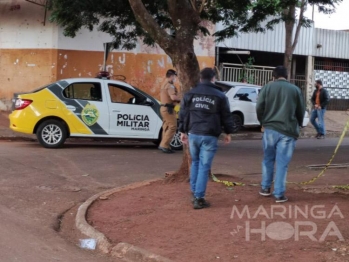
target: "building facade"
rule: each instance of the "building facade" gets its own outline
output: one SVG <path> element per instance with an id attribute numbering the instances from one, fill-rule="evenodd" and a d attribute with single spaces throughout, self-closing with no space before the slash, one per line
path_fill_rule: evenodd
<path id="1" fill-rule="evenodd" d="M 309 28 L 301 28 L 297 46 L 294 52 L 292 64 L 292 72 L 289 72 L 291 80 L 295 82 L 301 88 L 308 103 L 311 95 L 314 89 L 314 81 L 317 79 L 322 79 L 324 87 L 328 89 L 332 100 L 330 108 L 335 109 L 345 110 L 349 108 L 349 32 L 332 30 L 320 29 L 313 26 Z M 269 30 L 264 33 L 256 33 L 242 34 L 237 37 L 234 37 L 217 44 L 217 51 L 223 53 L 217 56 L 216 62 L 220 64 L 235 63 L 246 64 L 248 57 L 253 57 L 254 63 L 260 66 L 274 67 L 283 64 L 283 55 L 285 48 L 285 29 L 284 24 L 277 24 L 273 30 Z M 249 56 L 226 55 L 224 51 L 230 49 L 251 51 Z M 217 30 L 221 30 L 224 27 L 218 23 Z M 259 81 L 255 77 L 256 84 L 263 84 L 263 81 Z"/>
<path id="2" fill-rule="evenodd" d="M 59 79 L 74 77 L 94 77 L 103 69 L 104 55 L 103 43 L 111 42 L 111 36 L 95 30 L 91 32 L 84 29 L 78 32 L 76 38 L 68 38 L 63 35 L 63 30 L 55 24 L 49 22 L 43 6 L 39 5 L 41 1 L 9 0 L 0 0 L 0 110 L 10 110 L 13 93 L 29 91 Z M 161 48 L 145 46 L 140 42 L 135 49 L 130 51 L 122 50 L 113 50 L 110 54 L 105 67 L 114 79 L 123 79 L 132 85 L 136 86 L 155 97 L 159 97 L 159 91 L 161 83 L 164 79 L 166 70 L 173 67 L 171 59 L 165 54 Z M 199 37 L 195 42 L 195 50 L 201 67 L 214 66 L 215 45 L 213 37 Z M 214 31 L 214 25 L 210 29 Z"/>

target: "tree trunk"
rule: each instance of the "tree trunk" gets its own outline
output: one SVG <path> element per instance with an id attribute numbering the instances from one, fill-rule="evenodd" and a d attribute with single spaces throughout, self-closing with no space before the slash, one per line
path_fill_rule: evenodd
<path id="1" fill-rule="evenodd" d="M 168 34 L 154 19 L 148 12 L 141 0 L 128 0 L 132 9 L 136 19 L 150 35 L 154 40 L 165 52 L 172 60 L 174 66 L 177 70 L 180 82 L 180 90 L 182 95 L 191 89 L 199 80 L 199 66 L 197 58 L 194 51 L 194 46 L 193 44 L 196 33 L 199 29 L 199 23 L 201 22 L 200 13 L 206 1 L 201 2 L 201 7 L 197 9 L 194 1 L 181 0 L 171 1 L 167 1 L 170 15 L 175 31 L 175 35 L 173 36 Z M 184 153 L 182 165 L 178 171 L 167 178 L 168 182 L 179 179 L 188 178 L 190 163 L 189 149 L 184 145 Z"/>
<path id="2" fill-rule="evenodd" d="M 288 81 L 290 78 L 291 69 L 292 65 L 293 47 L 293 33 L 295 20 L 295 6 L 291 6 L 288 10 L 284 10 L 284 15 L 286 16 L 285 27 L 285 47 L 284 62 L 284 66 L 286 67 L 288 74 Z"/>
<path id="3" fill-rule="evenodd" d="M 299 3 L 301 4 L 300 9 L 299 20 L 297 25 L 295 35 L 293 40 L 293 35 L 294 27 L 296 20 L 296 4 L 293 4 L 295 5 L 288 7 L 290 8 L 283 11 L 285 17 L 286 15 L 285 28 L 286 32 L 285 43 L 284 66 L 287 68 L 288 76 L 288 80 L 290 80 L 292 65 L 292 59 L 294 51 L 298 42 L 298 40 L 300 32 L 302 26 L 302 22 L 304 18 L 304 14 L 305 8 L 307 1 L 303 0 Z"/>
<path id="4" fill-rule="evenodd" d="M 181 95 L 183 95 L 196 85 L 198 83 L 199 79 L 200 70 L 198 61 L 196 56 L 194 50 L 193 44 L 187 43 L 186 45 L 184 42 L 178 47 L 182 50 L 178 50 L 173 54 L 169 54 L 178 73 L 180 81 L 180 85 Z M 189 146 L 183 144 L 183 159 L 180 168 L 174 173 L 167 177 L 166 182 L 182 181 L 187 181 L 189 177 L 190 172 L 191 156 L 190 158 Z"/>
<path id="5" fill-rule="evenodd" d="M 170 56 L 173 62 L 173 64 L 177 71 L 180 81 L 180 90 L 182 95 L 187 92 L 192 88 L 199 82 L 199 78 L 200 70 L 198 61 L 196 56 L 194 50 L 193 46 L 184 46 L 180 49 L 182 49 L 183 53 L 177 52 Z"/>

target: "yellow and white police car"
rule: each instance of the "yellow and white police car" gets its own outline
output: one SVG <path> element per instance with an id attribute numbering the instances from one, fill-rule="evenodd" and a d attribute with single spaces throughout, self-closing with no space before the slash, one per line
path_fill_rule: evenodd
<path id="1" fill-rule="evenodd" d="M 159 142 L 162 134 L 162 121 L 160 113 L 160 104 L 156 99 L 137 88 L 121 81 L 96 78 L 73 78 L 58 81 L 28 93 L 14 94 L 12 111 L 10 115 L 10 128 L 15 131 L 30 134 L 36 134 L 41 145 L 47 148 L 60 148 L 68 137 L 100 138 L 109 138 L 143 140 Z M 175 149 L 181 149 L 182 145 L 177 132 L 170 145 Z"/>

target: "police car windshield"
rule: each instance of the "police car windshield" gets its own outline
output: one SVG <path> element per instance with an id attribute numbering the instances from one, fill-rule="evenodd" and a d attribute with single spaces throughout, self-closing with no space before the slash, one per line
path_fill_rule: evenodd
<path id="1" fill-rule="evenodd" d="M 150 95 L 145 92 L 134 86 L 131 86 L 134 88 L 140 93 L 145 96 L 148 97 L 150 97 Z"/>

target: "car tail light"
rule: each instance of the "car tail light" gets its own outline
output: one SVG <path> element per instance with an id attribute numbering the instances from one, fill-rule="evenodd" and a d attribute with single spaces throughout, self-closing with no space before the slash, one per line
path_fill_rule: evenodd
<path id="1" fill-rule="evenodd" d="M 21 110 L 25 108 L 33 102 L 32 100 L 26 99 L 17 99 L 15 103 L 15 110 Z"/>

